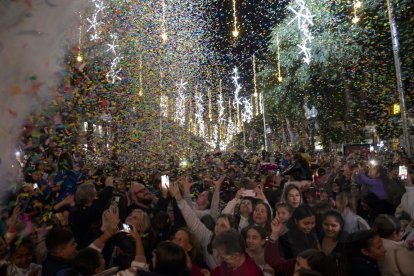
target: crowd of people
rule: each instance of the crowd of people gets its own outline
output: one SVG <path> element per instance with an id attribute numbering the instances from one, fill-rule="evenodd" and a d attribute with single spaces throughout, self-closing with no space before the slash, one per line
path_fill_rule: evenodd
<path id="1" fill-rule="evenodd" d="M 60 275 L 238 275 L 324 275 L 414 275 L 414 270 L 409 266 L 414 259 L 414 189 L 410 160 L 397 152 L 388 160 L 379 155 L 368 156 L 356 152 L 346 156 L 322 153 L 310 155 L 303 148 L 296 151 L 242 154 L 217 152 L 189 157 L 184 166 L 174 159 L 160 160 L 160 165 L 136 172 L 118 166 L 115 159 L 103 166 L 99 164 L 86 164 L 78 152 L 56 150 L 48 154 L 33 152 L 24 161 L 24 184 L 15 194 L 9 195 L 3 206 L 0 246 L 0 275 Z M 399 166 L 407 167 L 407 174 L 399 174 Z"/>

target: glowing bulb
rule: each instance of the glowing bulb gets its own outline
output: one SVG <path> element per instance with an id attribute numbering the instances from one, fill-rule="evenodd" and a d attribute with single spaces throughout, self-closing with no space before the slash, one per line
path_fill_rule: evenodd
<path id="1" fill-rule="evenodd" d="M 357 9 L 362 7 L 362 2 L 360 1 L 356 1 L 355 4 L 355 8 L 357 8 Z"/>
<path id="2" fill-rule="evenodd" d="M 239 31 L 238 30 L 234 30 L 232 33 L 233 37 L 236 37 L 234 38 L 238 37 L 239 33 Z"/>
<path id="3" fill-rule="evenodd" d="M 168 38 L 168 37 L 166 33 L 162 33 L 161 37 L 164 42 L 166 42 Z"/>
<path id="4" fill-rule="evenodd" d="M 83 61 L 83 57 L 79 54 L 76 58 L 77 62 L 82 62 Z"/>
<path id="5" fill-rule="evenodd" d="M 15 154 L 16 156 L 17 157 L 18 157 L 22 154 L 18 151 L 17 150 Z"/>
<path id="6" fill-rule="evenodd" d="M 279 83 L 280 81 L 281 83 L 283 79 L 280 75 L 278 78 Z"/>
<path id="7" fill-rule="evenodd" d="M 357 23 L 361 20 L 360 19 L 359 17 L 355 17 L 352 19 L 352 23 L 356 24 Z"/>
<path id="8" fill-rule="evenodd" d="M 143 96 L 143 90 L 141 88 L 139 91 L 139 96 Z"/>

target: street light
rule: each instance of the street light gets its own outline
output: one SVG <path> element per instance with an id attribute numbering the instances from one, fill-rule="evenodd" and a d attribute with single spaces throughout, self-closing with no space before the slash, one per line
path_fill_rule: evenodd
<path id="1" fill-rule="evenodd" d="M 309 109 L 306 103 L 304 104 L 305 116 L 308 122 L 309 131 L 310 147 L 310 151 L 313 153 L 315 149 L 315 142 L 314 138 L 315 134 L 315 128 L 316 118 L 318 114 L 318 112 L 314 105 Z"/>

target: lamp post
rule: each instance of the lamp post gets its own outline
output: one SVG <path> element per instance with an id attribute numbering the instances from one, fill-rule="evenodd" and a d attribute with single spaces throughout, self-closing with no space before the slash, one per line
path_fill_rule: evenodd
<path id="1" fill-rule="evenodd" d="M 306 118 L 308 123 L 309 131 L 309 135 L 310 151 L 313 153 L 315 149 L 315 138 L 314 140 L 315 132 L 315 125 L 318 112 L 314 105 L 309 109 L 306 103 L 304 104 L 305 116 Z"/>

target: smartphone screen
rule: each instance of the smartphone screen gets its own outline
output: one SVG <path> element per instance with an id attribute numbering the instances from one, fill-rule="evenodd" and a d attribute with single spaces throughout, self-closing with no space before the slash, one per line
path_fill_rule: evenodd
<path id="1" fill-rule="evenodd" d="M 123 228 L 122 231 L 127 232 L 131 232 L 131 226 L 127 224 L 122 224 Z"/>
<path id="2" fill-rule="evenodd" d="M 242 192 L 242 196 L 245 197 L 255 197 L 256 195 L 255 191 L 253 190 L 246 190 Z"/>
<path id="3" fill-rule="evenodd" d="M 408 179 L 407 178 L 408 171 L 406 166 L 399 166 L 399 175 L 400 179 L 404 180 Z"/>
<path id="4" fill-rule="evenodd" d="M 170 183 L 169 182 L 169 176 L 167 175 L 162 175 L 161 178 L 162 185 L 167 188 L 168 188 Z"/>
<path id="5" fill-rule="evenodd" d="M 117 206 L 119 202 L 120 198 L 120 196 L 114 196 L 112 199 L 111 203 L 112 205 Z"/>

